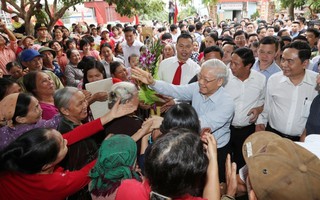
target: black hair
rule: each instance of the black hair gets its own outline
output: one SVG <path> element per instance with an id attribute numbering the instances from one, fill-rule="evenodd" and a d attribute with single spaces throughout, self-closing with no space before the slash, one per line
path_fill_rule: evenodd
<path id="1" fill-rule="evenodd" d="M 12 118 L 13 125 L 17 123 L 16 118 L 17 117 L 24 117 L 28 114 L 29 110 L 29 104 L 30 106 L 32 96 L 30 94 L 26 93 L 19 93 L 17 100 L 17 101 L 14 114 Z"/>
<path id="2" fill-rule="evenodd" d="M 199 187 L 203 187 L 206 175 L 206 172 L 208 164 L 208 159 L 203 150 L 203 144 L 198 135 L 188 129 L 179 128 L 171 131 L 168 133 L 158 138 L 148 151 L 146 151 L 145 158 L 145 175 L 151 186 L 151 190 L 165 196 L 172 197 L 170 198 L 177 197 L 187 194 L 195 195 L 198 191 Z"/>
<path id="3" fill-rule="evenodd" d="M 107 76 L 106 75 L 105 69 L 102 63 L 94 58 L 95 57 L 88 56 L 84 56 L 80 62 L 78 63 L 77 68 L 81 69 L 83 72 L 83 81 L 82 88 L 85 89 L 85 84 L 89 82 L 87 78 L 87 74 L 89 70 L 93 69 L 97 69 L 98 71 L 102 73 L 104 80 Z"/>
<path id="4" fill-rule="evenodd" d="M 285 46 L 284 45 L 284 49 L 291 48 L 298 50 L 298 56 L 302 63 L 303 62 L 306 60 L 309 60 L 311 56 L 311 49 L 308 43 L 301 41 L 295 41 L 291 43 Z"/>
<path id="5" fill-rule="evenodd" d="M 120 53 L 118 49 L 121 44 L 121 42 L 117 42 L 114 49 L 115 53 L 116 54 Z"/>
<path id="6" fill-rule="evenodd" d="M 113 74 L 114 74 L 117 68 L 123 64 L 117 61 L 114 61 L 110 63 L 110 73 Z"/>
<path id="7" fill-rule="evenodd" d="M 20 64 L 18 63 L 20 62 L 14 61 L 10 62 L 9 61 L 6 65 L 6 70 L 8 71 L 12 70 L 10 69 L 14 67 L 14 66 L 18 66 L 18 67 L 22 68 Z"/>
<path id="8" fill-rule="evenodd" d="M 102 48 L 107 47 L 110 49 L 112 49 L 112 48 L 109 43 L 105 43 L 101 45 L 100 48 L 100 55 L 101 53 Z"/>
<path id="9" fill-rule="evenodd" d="M 216 52 L 220 53 L 221 59 L 223 57 L 224 53 L 222 49 L 218 46 L 209 46 L 211 47 L 206 47 L 203 52 L 204 52 L 204 56 L 209 53 L 212 52 Z"/>
<path id="10" fill-rule="evenodd" d="M 250 68 L 252 67 L 255 62 L 255 58 L 252 50 L 246 47 L 241 47 L 243 48 L 239 48 L 235 50 L 232 54 L 235 54 L 239 56 L 242 60 L 243 65 L 246 66 L 250 64 Z"/>
<path id="11" fill-rule="evenodd" d="M 259 38 L 258 35 L 259 34 L 253 33 L 248 35 L 248 41 L 250 37 L 254 37 L 255 36 Z"/>
<path id="12" fill-rule="evenodd" d="M 49 46 L 51 49 L 54 43 L 58 43 L 62 49 L 63 45 L 62 42 L 60 42 L 56 40 L 53 40 L 49 42 Z"/>
<path id="13" fill-rule="evenodd" d="M 163 40 L 172 39 L 172 35 L 169 33 L 165 33 L 161 35 L 161 40 Z"/>
<path id="14" fill-rule="evenodd" d="M 129 26 L 128 26 L 124 28 L 123 31 L 124 33 L 129 32 L 133 32 L 133 34 L 136 34 L 136 29 L 133 28 L 135 27 Z"/>
<path id="15" fill-rule="evenodd" d="M 71 55 L 73 52 L 74 51 L 79 51 L 76 49 L 68 49 L 66 52 L 67 58 L 70 59 Z"/>
<path id="16" fill-rule="evenodd" d="M 171 32 L 177 29 L 179 27 L 175 24 L 171 24 L 170 26 L 170 30 Z"/>
<path id="17" fill-rule="evenodd" d="M 278 51 L 279 47 L 279 43 L 278 39 L 272 36 L 267 36 L 263 38 L 259 41 L 259 45 L 264 44 L 264 45 L 269 44 L 274 44 L 275 46 L 275 51 Z"/>
<path id="18" fill-rule="evenodd" d="M 177 44 L 178 42 L 181 38 L 187 39 L 191 39 L 191 42 L 193 42 L 193 39 L 191 35 L 189 34 L 180 34 L 177 39 Z"/>
<path id="19" fill-rule="evenodd" d="M 193 32 L 195 30 L 195 26 L 193 25 L 189 25 L 188 27 L 188 31 L 191 32 Z"/>
<path id="20" fill-rule="evenodd" d="M 309 42 L 308 41 L 306 37 L 302 35 L 297 35 L 299 36 L 294 37 L 292 41 L 300 40 L 305 42 Z"/>
<path id="21" fill-rule="evenodd" d="M 83 47 L 88 44 L 90 44 L 90 41 L 86 38 L 82 39 L 81 39 L 79 44 L 80 48 L 80 50 L 83 50 Z"/>
<path id="22" fill-rule="evenodd" d="M 195 26 L 195 27 L 197 31 L 202 29 L 203 24 L 201 23 L 203 22 L 197 22 Z"/>
<path id="23" fill-rule="evenodd" d="M 246 41 L 248 38 L 248 34 L 242 30 L 237 30 L 239 31 L 236 31 L 233 37 L 235 40 L 236 36 L 242 35 L 245 35 Z"/>
<path id="24" fill-rule="evenodd" d="M 1 151 L 0 156 L 0 171 L 8 171 L 19 172 L 29 174 L 35 174 L 41 172 L 43 167 L 47 164 L 53 163 L 56 159 L 60 149 L 57 140 L 47 134 L 51 129 L 40 128 L 36 128 L 26 132 L 20 136 L 14 141 Z"/>
<path id="25" fill-rule="evenodd" d="M 262 26 L 257 29 L 257 34 L 261 34 L 260 33 L 262 29 L 266 29 L 266 27 L 264 26 Z"/>
<path id="26" fill-rule="evenodd" d="M 0 101 L 5 97 L 7 93 L 9 88 L 15 83 L 18 84 L 15 81 L 7 78 L 0 78 Z"/>
<path id="27" fill-rule="evenodd" d="M 207 35 L 210 37 L 216 42 L 218 41 L 218 35 L 216 33 L 212 33 L 212 32 Z"/>
<path id="28" fill-rule="evenodd" d="M 286 41 L 291 42 L 292 40 L 293 39 L 289 36 L 282 36 L 281 39 L 281 41 Z"/>
<path id="29" fill-rule="evenodd" d="M 23 84 L 25 87 L 26 91 L 32 94 L 36 97 L 37 96 L 35 91 L 36 89 L 36 82 L 38 73 L 45 73 L 41 71 L 32 71 L 28 73 L 23 77 Z"/>
<path id="30" fill-rule="evenodd" d="M 68 39 L 66 42 L 65 47 L 65 51 L 68 50 L 69 50 L 69 45 L 74 42 L 76 45 L 77 43 L 78 42 L 74 39 Z"/>
<path id="31" fill-rule="evenodd" d="M 314 34 L 316 38 L 318 38 L 320 34 L 319 30 L 318 30 L 314 28 L 309 28 L 305 31 L 308 32 L 310 32 Z"/>
<path id="32" fill-rule="evenodd" d="M 278 37 L 282 37 L 282 33 L 289 30 L 285 29 L 281 29 L 283 30 L 278 31 L 277 35 Z"/>
<path id="33" fill-rule="evenodd" d="M 199 134 L 201 129 L 200 124 L 199 118 L 194 108 L 189 104 L 185 103 L 180 103 L 182 104 L 177 104 L 173 106 L 165 113 L 164 118 L 160 127 L 160 130 L 162 134 L 166 134 L 167 133 L 173 128 L 178 127 L 183 128 L 187 128 L 194 132 Z"/>

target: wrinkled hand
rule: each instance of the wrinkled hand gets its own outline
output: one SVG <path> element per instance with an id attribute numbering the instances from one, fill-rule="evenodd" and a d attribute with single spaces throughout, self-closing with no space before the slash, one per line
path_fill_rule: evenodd
<path id="1" fill-rule="evenodd" d="M 154 115 L 152 116 L 145 121 L 149 121 L 149 120 L 153 122 L 151 127 L 152 131 L 154 129 L 159 129 L 161 124 L 162 124 L 163 118 L 163 117 L 158 116 Z"/>
<path id="2" fill-rule="evenodd" d="M 237 190 L 237 177 L 236 170 L 237 172 L 237 167 L 235 162 L 231 163 L 231 158 L 229 153 L 227 156 L 227 157 L 225 165 L 225 172 L 227 188 L 226 194 L 231 196 L 235 197 Z"/>
<path id="3" fill-rule="evenodd" d="M 255 132 L 261 131 L 265 131 L 265 125 L 263 124 L 257 124 L 255 128 Z"/>
<path id="4" fill-rule="evenodd" d="M 139 68 L 131 68 L 131 70 L 132 78 L 133 78 L 140 81 L 145 84 L 150 85 L 150 84 L 154 84 L 154 80 L 151 74 L 150 73 Z"/>
<path id="5" fill-rule="evenodd" d="M 98 92 L 94 94 L 93 95 L 92 97 L 94 101 L 98 101 L 102 102 L 107 100 L 108 98 L 108 93 L 106 92 Z"/>
<path id="6" fill-rule="evenodd" d="M 90 99 L 92 95 L 91 92 L 90 92 L 86 90 L 82 90 L 83 94 L 85 95 L 85 99 L 89 102 Z"/>
<path id="7" fill-rule="evenodd" d="M 161 106 L 160 111 L 162 113 L 166 112 L 166 111 L 172 107 L 172 106 L 176 104 L 175 103 L 174 99 L 171 98 L 170 100 L 165 103 L 165 104 Z"/>
<path id="8" fill-rule="evenodd" d="M 124 104 L 120 104 L 120 102 L 121 98 L 119 98 L 114 105 L 110 111 L 110 113 L 113 118 L 117 118 L 122 116 L 126 116 L 125 115 L 133 113 L 136 109 L 136 106 L 135 106 L 130 102 Z"/>

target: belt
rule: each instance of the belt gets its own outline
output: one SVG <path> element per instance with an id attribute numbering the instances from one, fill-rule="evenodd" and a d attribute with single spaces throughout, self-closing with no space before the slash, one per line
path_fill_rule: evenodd
<path id="1" fill-rule="evenodd" d="M 300 136 L 293 136 L 285 134 L 271 127 L 269 123 L 268 122 L 266 129 L 268 131 L 270 131 L 277 134 L 278 135 L 284 138 L 291 139 L 289 140 L 296 141 L 300 141 Z"/>
<path id="2" fill-rule="evenodd" d="M 253 124 L 251 124 L 247 126 L 235 126 L 231 125 L 232 128 L 238 129 L 242 129 L 247 128 L 255 125 Z"/>

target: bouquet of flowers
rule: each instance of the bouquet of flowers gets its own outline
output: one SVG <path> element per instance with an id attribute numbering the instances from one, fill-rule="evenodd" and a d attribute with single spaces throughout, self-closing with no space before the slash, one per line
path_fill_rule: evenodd
<path id="1" fill-rule="evenodd" d="M 150 43 L 149 47 L 145 46 L 141 47 L 139 61 L 141 68 L 151 73 L 152 76 L 156 79 L 158 67 L 158 61 L 159 61 L 163 46 L 162 46 L 160 41 L 158 41 L 154 43 Z M 156 103 L 157 102 L 162 102 L 162 99 L 157 96 L 156 97 L 156 92 L 150 89 L 145 85 L 141 83 L 140 87 L 139 98 L 144 101 L 145 104 L 147 104 L 151 105 Z"/>

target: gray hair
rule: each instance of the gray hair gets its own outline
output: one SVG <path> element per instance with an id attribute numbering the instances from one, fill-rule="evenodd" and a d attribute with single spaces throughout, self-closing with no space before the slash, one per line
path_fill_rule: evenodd
<path id="1" fill-rule="evenodd" d="M 118 98 L 121 98 L 121 103 L 124 104 L 128 101 L 132 99 L 133 97 L 138 91 L 136 87 L 133 83 L 127 82 L 123 81 L 125 82 L 120 82 L 115 84 L 111 87 L 111 91 L 109 94 L 109 101 L 108 106 L 110 110 L 114 105 Z"/>
<path id="2" fill-rule="evenodd" d="M 229 71 L 228 70 L 227 66 L 221 61 L 217 59 L 210 59 L 206 61 L 201 65 L 201 68 L 210 68 L 211 70 L 215 70 L 215 74 L 218 79 L 223 79 L 223 86 L 225 86 L 228 80 Z"/>
<path id="3" fill-rule="evenodd" d="M 54 105 L 58 108 L 59 112 L 61 108 L 69 108 L 69 104 L 70 100 L 74 94 L 81 90 L 77 89 L 79 88 L 71 87 L 64 87 L 64 88 L 57 90 L 54 95 Z"/>

